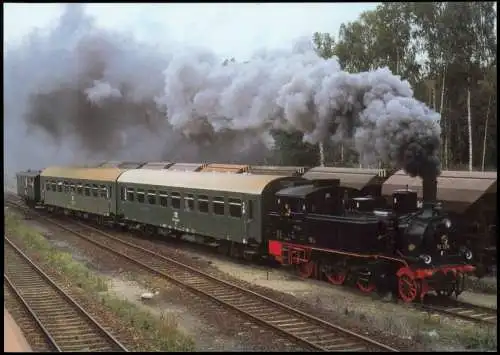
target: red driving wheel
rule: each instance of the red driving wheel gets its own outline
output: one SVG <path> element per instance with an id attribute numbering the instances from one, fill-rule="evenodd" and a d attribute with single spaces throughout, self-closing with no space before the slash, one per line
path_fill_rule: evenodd
<path id="1" fill-rule="evenodd" d="M 356 282 L 356 287 L 357 285 L 358 289 L 365 293 L 369 293 L 375 290 L 376 286 L 374 282 L 373 283 L 373 278 L 371 274 L 370 274 L 368 270 L 365 270 L 365 275 L 363 276 L 359 276 Z"/>
<path id="2" fill-rule="evenodd" d="M 370 281 L 362 280 L 363 279 L 358 279 L 356 283 L 358 289 L 365 293 L 369 293 L 375 290 L 376 287 L 377 286 Z"/>
<path id="3" fill-rule="evenodd" d="M 328 280 L 330 282 L 335 285 L 341 285 L 345 282 L 347 275 L 347 271 L 345 270 L 330 270 L 328 271 L 324 271 L 325 276 Z"/>
<path id="4" fill-rule="evenodd" d="M 313 261 L 309 261 L 309 262 L 299 264 L 298 266 L 297 264 L 297 271 L 299 276 L 304 278 L 308 278 L 312 276 L 313 272 L 314 272 L 315 264 Z"/>
<path id="5" fill-rule="evenodd" d="M 404 275 L 399 276 L 398 283 L 398 291 L 399 295 L 404 302 L 413 302 L 419 293 L 418 281 L 411 276 L 407 274 L 402 274 Z"/>

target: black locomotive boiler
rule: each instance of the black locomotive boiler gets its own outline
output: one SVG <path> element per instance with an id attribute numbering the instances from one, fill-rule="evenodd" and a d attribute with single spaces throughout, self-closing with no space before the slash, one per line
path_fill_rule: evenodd
<path id="1" fill-rule="evenodd" d="M 343 284 L 347 278 L 353 279 L 360 290 L 370 292 L 377 288 L 397 292 L 402 299 L 407 302 L 422 298 L 430 291 L 450 296 L 454 293 L 458 296 L 463 290 L 464 275 L 473 272 L 475 267 L 469 264 L 473 255 L 467 248 L 457 245 L 454 224 L 448 215 L 443 212 L 436 200 L 437 188 L 436 178 L 423 179 L 424 205 L 418 208 L 416 191 L 400 190 L 393 192 L 391 209 L 377 209 L 379 203 L 371 196 L 348 199 L 339 184 L 339 180 L 317 180 L 310 184 L 286 188 L 276 193 L 276 210 L 270 213 L 271 221 L 269 233 L 268 251 L 279 263 L 297 266 L 300 276 L 307 277 L 324 275 L 332 284 Z"/>

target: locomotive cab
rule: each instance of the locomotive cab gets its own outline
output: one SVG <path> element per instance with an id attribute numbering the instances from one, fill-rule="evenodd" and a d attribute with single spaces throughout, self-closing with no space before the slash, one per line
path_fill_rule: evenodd
<path id="1" fill-rule="evenodd" d="M 338 211 L 341 206 L 340 200 L 338 197 L 340 180 L 316 180 L 311 184 L 286 188 L 276 193 L 276 202 L 279 213 L 282 216 L 302 215 L 310 213 L 325 214 L 332 214 Z"/>
<path id="2" fill-rule="evenodd" d="M 274 213 L 274 229 L 278 239 L 293 240 L 304 242 L 306 241 L 306 228 L 304 222 L 308 214 L 334 214 L 339 212 L 342 208 L 342 201 L 338 198 L 340 181 L 338 180 L 314 181 L 312 184 L 290 187 L 280 190 L 276 194 L 277 217 Z"/>

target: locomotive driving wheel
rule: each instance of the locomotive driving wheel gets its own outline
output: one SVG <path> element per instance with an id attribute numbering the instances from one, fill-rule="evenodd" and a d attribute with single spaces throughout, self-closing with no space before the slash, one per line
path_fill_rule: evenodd
<path id="1" fill-rule="evenodd" d="M 358 289 L 365 293 L 369 293 L 375 290 L 376 286 L 373 279 L 373 275 L 368 270 L 364 270 L 364 271 L 360 273 L 356 282 L 356 287 L 357 285 Z"/>
<path id="2" fill-rule="evenodd" d="M 339 267 L 326 266 L 324 271 L 323 272 L 328 281 L 335 285 L 340 285 L 344 284 L 345 281 L 347 276 L 347 270 Z"/>
<path id="3" fill-rule="evenodd" d="M 307 262 L 298 264 L 296 267 L 298 275 L 303 278 L 308 278 L 312 276 L 316 265 L 315 262 L 311 261 Z"/>
<path id="4" fill-rule="evenodd" d="M 420 287 L 418 281 L 414 278 L 406 274 L 404 274 L 399 277 L 398 282 L 398 291 L 399 295 L 403 301 L 408 302 L 408 303 L 414 301 L 417 296 L 418 296 Z"/>

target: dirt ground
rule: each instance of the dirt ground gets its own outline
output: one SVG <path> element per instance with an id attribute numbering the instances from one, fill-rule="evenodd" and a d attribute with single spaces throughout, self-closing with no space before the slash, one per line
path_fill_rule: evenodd
<path id="1" fill-rule="evenodd" d="M 133 271 L 128 270 L 126 265 L 117 266 L 111 255 L 107 259 L 102 251 L 98 253 L 90 247 L 84 243 L 77 243 L 78 239 L 69 237 L 63 233 L 54 233 L 51 228 L 32 220 L 28 220 L 29 225 L 35 228 L 49 240 L 58 249 L 71 253 L 74 259 L 83 263 L 92 270 L 108 280 L 108 291 L 120 298 L 126 299 L 157 316 L 166 318 L 186 334 L 192 336 L 197 351 L 303 351 L 287 339 L 269 333 L 259 326 L 254 324 L 222 307 L 204 299 L 199 298 L 189 292 L 167 282 L 161 282 L 161 287 L 158 294 L 151 299 L 142 299 L 141 295 L 154 290 L 146 285 L 154 284 L 153 280 L 145 278 Z"/>
<path id="2" fill-rule="evenodd" d="M 212 333 L 205 331 L 211 327 L 205 320 L 190 313 L 189 309 L 184 305 L 172 301 L 172 292 L 165 287 L 156 295 L 151 299 L 142 299 L 141 295 L 145 293 L 151 293 L 151 290 L 144 287 L 133 281 L 116 278 L 112 278 L 110 284 L 110 292 L 117 294 L 159 317 L 166 317 L 174 320 L 182 332 L 193 337 L 197 349 L 203 349 L 207 351 L 213 351 L 217 350 L 226 351 L 232 351 L 243 350 L 238 343 L 236 339 L 220 337 L 214 339 Z"/>
<path id="3" fill-rule="evenodd" d="M 373 295 L 360 294 L 355 290 L 314 280 L 302 280 L 283 270 L 255 265 L 247 265 L 229 260 L 187 246 L 175 249 L 179 254 L 215 268 L 228 276 L 254 285 L 259 290 L 264 289 L 273 291 L 297 300 L 297 303 L 306 304 L 317 309 L 324 319 L 335 319 L 376 329 L 390 337 L 397 337 L 413 343 L 419 350 L 436 351 L 461 351 L 469 349 L 468 338 L 478 338 L 477 325 L 446 317 L 416 311 L 405 305 Z M 261 339 L 261 347 L 254 333 L 265 332 L 254 325 L 252 335 L 245 331 L 245 321 L 242 319 L 234 323 L 242 322 L 237 326 L 230 324 L 218 324 L 214 327 L 214 314 L 223 315 L 216 323 L 227 321 L 224 309 L 206 310 L 210 307 L 201 300 L 185 303 L 186 299 L 193 298 L 193 295 L 174 286 L 161 289 L 157 297 L 147 301 L 141 300 L 140 295 L 149 290 L 139 283 L 125 278 L 115 272 L 100 271 L 111 280 L 111 291 L 140 305 L 151 312 L 161 317 L 172 317 L 185 332 L 194 336 L 198 349 L 210 351 L 275 350 L 289 351 L 298 350 L 285 340 L 276 341 L 276 346 L 269 350 L 271 339 Z M 44 226 L 34 221 L 28 221 L 48 237 L 57 247 L 71 252 L 75 259 L 81 260 L 91 266 L 95 264 L 88 250 L 83 250 L 62 236 L 56 236 Z M 496 308 L 496 295 L 489 295 L 467 292 L 461 298 L 465 301 Z M 158 246 L 159 251 L 169 249 Z M 493 329 L 495 340 L 496 345 L 496 329 Z M 100 269 L 94 265 L 93 269 Z M 227 315 L 230 319 L 235 317 Z M 225 330 L 217 329 L 218 326 Z"/>
<path id="4" fill-rule="evenodd" d="M 303 280 L 282 269 L 273 269 L 265 266 L 247 265 L 216 256 L 209 253 L 204 253 L 189 247 L 182 247 L 182 253 L 201 262 L 204 261 L 231 277 L 247 282 L 261 288 L 265 288 L 289 295 L 316 308 L 368 324 L 388 334 L 393 335 L 406 339 L 418 339 L 423 342 L 425 351 L 445 348 L 451 350 L 466 350 L 466 344 L 461 345 L 453 335 L 454 331 L 465 331 L 470 330 L 474 335 L 474 329 L 477 325 L 450 318 L 440 315 L 417 312 L 406 305 L 396 303 L 389 298 L 376 295 L 361 294 L 352 288 L 331 285 L 325 282 L 313 280 Z M 464 292 L 458 299 L 493 308 L 497 307 L 497 295 L 468 292 Z"/>

